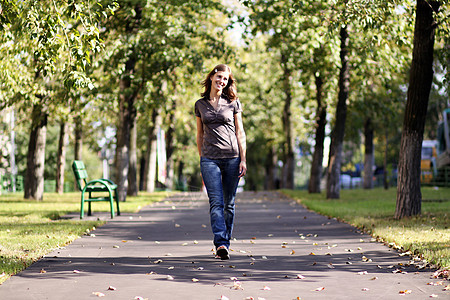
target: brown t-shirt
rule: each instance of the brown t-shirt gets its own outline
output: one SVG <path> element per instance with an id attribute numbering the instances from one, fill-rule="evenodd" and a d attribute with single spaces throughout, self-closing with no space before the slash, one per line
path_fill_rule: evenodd
<path id="1" fill-rule="evenodd" d="M 239 149 L 236 134 L 234 119 L 234 115 L 242 111 L 240 100 L 231 101 L 225 98 L 221 97 L 218 103 L 217 109 L 214 109 L 207 99 L 203 98 L 196 101 L 195 106 L 195 115 L 201 118 L 203 125 L 204 134 L 203 137 L 203 142 L 201 146 L 201 156 L 212 159 L 230 158 L 239 157 Z"/>

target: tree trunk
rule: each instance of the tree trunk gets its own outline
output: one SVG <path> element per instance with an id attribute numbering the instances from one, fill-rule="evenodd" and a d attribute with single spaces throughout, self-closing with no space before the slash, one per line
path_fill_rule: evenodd
<path id="1" fill-rule="evenodd" d="M 145 163 L 144 180 L 144 190 L 148 192 L 154 192 L 155 188 L 156 175 L 157 141 L 157 130 L 161 123 L 160 109 L 155 108 L 152 113 L 152 126 L 150 126 L 148 136 L 147 148 L 145 160 L 146 164 Z"/>
<path id="2" fill-rule="evenodd" d="M 276 169 L 277 163 L 277 157 L 275 147 L 275 145 L 271 145 L 267 154 L 265 169 L 266 176 L 265 177 L 265 189 L 268 190 L 273 190 L 277 189 L 276 179 L 277 175 Z"/>
<path id="3" fill-rule="evenodd" d="M 286 56 L 282 53 L 281 59 L 281 63 L 284 72 L 283 77 L 283 89 L 286 96 L 284 106 L 282 119 L 283 123 L 283 130 L 285 135 L 284 140 L 284 160 L 283 169 L 282 184 L 283 188 L 294 189 L 294 163 L 295 165 L 293 146 L 294 148 L 294 140 L 292 132 L 291 113 L 291 104 L 292 100 L 290 79 L 291 75 L 291 71 L 288 66 L 288 61 Z"/>
<path id="4" fill-rule="evenodd" d="M 385 134 L 385 147 L 384 152 L 383 171 L 383 185 L 385 190 L 387 190 L 389 187 L 388 174 L 387 168 L 388 150 L 389 141 L 388 136 L 388 130 L 386 127 Z M 390 123 L 385 123 L 388 124 Z"/>
<path id="5" fill-rule="evenodd" d="M 47 123 L 47 113 L 41 104 L 34 104 L 32 112 L 32 123 L 30 133 L 30 138 L 28 148 L 26 177 L 24 187 L 24 198 L 28 199 L 32 198 L 41 201 L 43 200 L 44 186 L 44 176 L 45 154 Z"/>
<path id="6" fill-rule="evenodd" d="M 132 78 L 134 77 L 136 62 L 137 64 L 137 53 L 135 48 L 131 48 L 129 56 L 125 64 L 125 69 L 119 84 L 119 121 L 117 129 L 116 166 L 116 182 L 118 186 L 117 190 L 119 199 L 119 201 L 125 201 L 128 189 L 129 156 L 129 152 L 131 132 L 136 116 L 136 110 L 134 104 L 136 97 L 137 97 L 138 87 L 132 85 Z M 137 4 L 135 8 L 136 13 L 126 26 L 126 33 L 132 35 L 133 33 L 139 26 L 142 14 L 142 8 Z"/>
<path id="7" fill-rule="evenodd" d="M 420 214 L 421 210 L 420 172 L 421 152 L 422 142 L 427 109 L 433 76 L 433 51 L 435 35 L 435 22 L 433 18 L 433 13 L 438 11 L 440 5 L 439 1 L 431 1 L 417 0 L 413 53 L 404 119 L 400 151 L 397 190 L 397 200 L 396 209 L 394 217 L 397 219 Z"/>
<path id="8" fill-rule="evenodd" d="M 315 76 L 316 92 L 317 107 L 316 112 L 316 125 L 315 142 L 313 158 L 311 165 L 310 179 L 308 187 L 308 193 L 320 193 L 320 187 L 322 172 L 323 157 L 324 147 L 325 131 L 326 121 L 326 104 L 322 102 L 323 96 L 323 81 L 321 75 Z"/>
<path id="9" fill-rule="evenodd" d="M 77 160 L 82 160 L 83 137 L 83 127 L 82 118 L 83 117 L 79 116 L 75 118 L 75 133 L 74 152 L 74 159 Z"/>
<path id="10" fill-rule="evenodd" d="M 342 154 L 342 150 L 344 137 L 347 108 L 346 102 L 348 98 L 349 90 L 349 76 L 348 49 L 349 37 L 346 26 L 342 26 L 340 32 L 341 47 L 340 52 L 341 67 L 339 77 L 339 90 L 338 101 L 336 111 L 336 116 L 334 128 L 331 135 L 331 140 L 327 174 L 327 199 L 338 199 L 340 196 L 340 177 Z"/>
<path id="11" fill-rule="evenodd" d="M 363 188 L 366 189 L 373 189 L 373 176 L 374 154 L 374 147 L 373 143 L 374 131 L 372 123 L 371 118 L 367 118 L 364 125 L 365 147 L 364 167 Z"/>
<path id="12" fill-rule="evenodd" d="M 129 167 L 128 178 L 128 188 L 127 195 L 130 196 L 137 196 L 138 194 L 137 170 L 137 128 L 136 119 L 135 117 L 134 122 L 131 130 L 130 145 Z"/>
<path id="13" fill-rule="evenodd" d="M 173 154 L 175 146 L 174 147 L 175 127 L 175 112 L 177 104 L 175 99 L 171 99 L 171 107 L 168 113 L 168 129 L 166 137 L 166 151 L 167 163 L 166 168 L 167 172 L 166 183 L 166 187 L 171 191 L 174 187 L 174 163 Z"/>
<path id="14" fill-rule="evenodd" d="M 60 126 L 60 133 L 58 147 L 57 159 L 56 190 L 57 194 L 63 194 L 64 190 L 64 179 L 66 160 L 66 148 L 68 140 L 68 126 L 65 121 L 61 121 Z"/>

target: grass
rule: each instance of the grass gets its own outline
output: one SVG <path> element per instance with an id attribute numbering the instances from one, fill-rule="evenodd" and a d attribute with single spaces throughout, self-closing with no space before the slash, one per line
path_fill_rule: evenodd
<path id="1" fill-rule="evenodd" d="M 284 193 L 300 202 L 308 208 L 323 215 L 336 218 L 364 230 L 381 241 L 383 241 L 396 248 L 422 258 L 432 265 L 446 269 L 450 269 L 450 221 L 450 188 L 442 188 L 422 187 L 422 215 L 397 220 L 393 219 L 396 203 L 396 189 L 392 188 L 388 190 L 381 189 L 367 190 L 358 189 L 354 190 L 341 190 L 340 199 L 326 199 L 325 194 L 310 194 L 306 191 L 290 190 L 283 190 Z"/>
<path id="2" fill-rule="evenodd" d="M 89 221 L 60 219 L 69 212 L 80 212 L 80 193 L 66 193 L 62 195 L 54 193 L 46 193 L 43 201 L 25 200 L 22 193 L 13 193 L 11 194 L 1 195 L 0 206 L 0 284 L 12 275 L 24 269 L 39 258 L 53 250 L 68 244 L 96 227 L 103 225 L 105 221 Z M 162 200 L 169 194 L 165 192 L 142 193 L 137 197 L 127 197 L 127 201 L 120 203 L 120 212 L 138 212 L 140 208 L 150 203 Z M 92 203 L 93 211 L 109 211 L 109 202 L 104 202 Z"/>

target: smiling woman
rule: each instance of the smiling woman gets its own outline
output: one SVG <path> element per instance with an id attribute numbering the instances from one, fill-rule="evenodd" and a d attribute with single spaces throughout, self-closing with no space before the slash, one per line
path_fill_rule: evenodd
<path id="1" fill-rule="evenodd" d="M 210 218 L 216 252 L 216 258 L 229 259 L 228 251 L 232 234 L 234 218 L 234 202 L 239 179 L 246 174 L 247 169 L 246 162 L 246 149 L 245 134 L 242 124 L 241 112 L 242 112 L 241 104 L 237 96 L 236 85 L 230 68 L 226 65 L 220 63 L 206 77 L 203 83 L 205 89 L 200 98 L 195 104 L 195 112 L 197 123 L 197 145 L 200 158 L 200 164 L 203 180 L 208 194 L 210 206 Z"/>

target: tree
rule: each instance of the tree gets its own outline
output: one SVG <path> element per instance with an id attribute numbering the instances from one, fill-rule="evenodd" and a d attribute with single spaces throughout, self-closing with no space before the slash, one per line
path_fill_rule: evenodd
<path id="1" fill-rule="evenodd" d="M 336 109 L 336 118 L 334 127 L 331 136 L 331 140 L 327 174 L 327 198 L 335 199 L 340 197 L 340 177 L 343 139 L 344 141 L 345 124 L 347 109 L 347 102 L 349 91 L 350 77 L 349 70 L 348 51 L 349 36 L 347 30 L 347 26 L 343 25 L 340 30 L 340 40 L 341 44 L 340 53 L 341 66 L 339 74 L 339 92 L 338 101 Z"/>
<path id="2" fill-rule="evenodd" d="M 399 170 L 397 190 L 397 203 L 394 217 L 398 219 L 405 217 L 421 214 L 420 168 L 421 151 L 425 122 L 430 90 L 433 78 L 433 57 L 436 23 L 434 15 L 438 12 L 441 4 L 439 1 L 433 1 L 417 0 L 416 9 L 416 17 L 414 35 L 414 44 L 408 91 L 403 126 L 399 162 Z"/>

